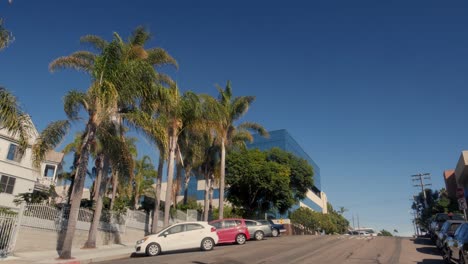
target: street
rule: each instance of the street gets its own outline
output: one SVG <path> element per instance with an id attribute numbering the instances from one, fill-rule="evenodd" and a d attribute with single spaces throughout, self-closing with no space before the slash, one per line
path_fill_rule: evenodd
<path id="1" fill-rule="evenodd" d="M 218 246 L 211 252 L 202 252 L 197 250 L 163 254 L 155 257 L 135 256 L 126 259 L 101 262 L 102 264 L 149 263 L 182 263 L 205 264 L 225 263 L 232 264 L 255 263 L 259 264 L 276 263 L 361 263 L 394 264 L 398 263 L 439 264 L 443 263 L 441 256 L 428 239 L 421 238 L 417 239 L 388 237 L 369 237 L 347 236 L 287 236 L 275 238 L 268 238 L 262 241 L 250 241 L 244 245 L 228 245 Z"/>

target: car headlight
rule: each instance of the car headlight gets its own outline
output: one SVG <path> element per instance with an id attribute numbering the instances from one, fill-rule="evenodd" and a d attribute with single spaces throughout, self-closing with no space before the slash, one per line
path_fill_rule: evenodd
<path id="1" fill-rule="evenodd" d="M 141 244 L 145 242 L 148 238 L 149 237 L 145 237 L 142 239 L 137 241 L 136 244 Z"/>

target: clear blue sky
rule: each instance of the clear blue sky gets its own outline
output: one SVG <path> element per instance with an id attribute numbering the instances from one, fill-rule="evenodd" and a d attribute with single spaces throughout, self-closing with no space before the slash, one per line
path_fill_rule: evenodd
<path id="1" fill-rule="evenodd" d="M 442 171 L 454 167 L 462 150 L 468 149 L 468 128 L 466 103 L 468 96 L 468 4 L 464 1 L 316 1 L 312 4 L 304 2 L 265 2 L 237 1 L 226 4 L 221 1 L 176 1 L 169 3 L 150 1 L 29 1 L 14 0 L 10 6 L 7 0 L 1 0 L 0 17 L 5 18 L 7 27 L 15 34 L 16 41 L 0 54 L 0 83 L 16 95 L 39 129 L 43 129 L 48 122 L 64 118 L 61 100 L 66 91 L 72 88 L 85 89 L 90 82 L 85 74 L 67 71 L 50 74 L 48 65 L 53 59 L 80 49 L 79 37 L 86 34 L 96 34 L 109 39 L 114 31 L 126 36 L 138 25 L 147 26 L 155 36 L 148 46 L 159 46 L 168 50 L 179 62 L 180 70 L 167 70 L 183 89 L 216 95 L 215 84 L 224 85 L 227 79 L 232 80 L 235 95 L 255 95 L 257 99 L 244 120 L 260 122 L 269 130 L 285 128 L 321 167 L 322 187 L 335 207 L 343 206 L 351 210 L 345 215 L 359 214 L 361 225 L 390 230 L 397 229 L 403 234 L 412 234 L 409 198 L 417 191 L 412 186 L 409 175 L 420 172 L 432 172 L 434 189 L 443 187 Z M 139 152 L 157 155 L 148 148 Z"/>

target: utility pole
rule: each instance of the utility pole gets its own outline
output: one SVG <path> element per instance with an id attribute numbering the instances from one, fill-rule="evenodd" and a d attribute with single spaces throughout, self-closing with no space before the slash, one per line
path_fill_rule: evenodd
<path id="1" fill-rule="evenodd" d="M 424 183 L 424 180 L 430 180 L 430 173 L 418 173 L 420 174 L 411 175 L 413 182 L 415 182 L 414 187 L 421 187 L 421 190 L 423 194 L 424 200 L 424 207 L 427 208 L 428 208 L 427 197 L 426 198 L 425 186 L 429 186 L 433 184 L 428 183 Z"/>
<path id="2" fill-rule="evenodd" d="M 352 215 L 353 228 L 353 232 L 355 229 L 355 225 L 354 216 L 354 212 Z"/>

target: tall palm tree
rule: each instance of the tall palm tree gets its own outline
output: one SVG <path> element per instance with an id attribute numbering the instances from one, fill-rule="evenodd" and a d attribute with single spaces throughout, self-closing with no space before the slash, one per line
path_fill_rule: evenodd
<path id="1" fill-rule="evenodd" d="M 219 189 L 219 219 L 223 219 L 224 209 L 225 177 L 225 169 L 226 149 L 236 144 L 244 146 L 246 141 L 253 142 L 253 137 L 250 131 L 254 131 L 263 136 L 268 136 L 268 132 L 260 124 L 249 122 L 244 122 L 236 126 L 235 124 L 239 119 L 245 115 L 255 98 L 254 96 L 247 96 L 233 97 L 231 85 L 229 80 L 226 85 L 225 89 L 218 87 L 219 95 L 218 102 L 218 111 L 216 128 L 221 149 L 221 155 Z"/>
<path id="2" fill-rule="evenodd" d="M 193 174 L 193 170 L 199 168 L 205 160 L 204 153 L 205 155 L 206 141 L 210 134 L 212 128 L 209 117 L 212 109 L 206 105 L 205 96 L 207 95 L 198 95 L 192 92 L 187 92 L 184 94 L 183 115 L 183 126 L 180 133 L 178 145 L 180 152 L 181 159 L 183 160 L 182 164 L 185 175 L 184 176 L 184 196 L 183 203 L 186 204 L 188 197 L 188 185 Z"/>
<path id="3" fill-rule="evenodd" d="M 134 167 L 128 165 L 133 162 L 132 155 L 127 148 L 126 143 L 122 141 L 118 135 L 116 128 L 112 122 L 108 122 L 99 128 L 103 130 L 98 131 L 98 143 L 95 147 L 95 152 L 97 153 L 96 164 L 97 178 L 95 183 L 97 192 L 96 194 L 95 207 L 93 218 L 89 231 L 88 238 L 84 246 L 86 248 L 96 248 L 96 237 L 99 223 L 101 218 L 103 205 L 103 199 L 106 192 L 108 180 L 109 165 L 112 165 L 113 170 L 117 170 L 124 174 L 128 174 L 128 170 Z"/>
<path id="4" fill-rule="evenodd" d="M 138 203 L 141 196 L 142 195 L 148 192 L 152 185 L 158 173 L 156 172 L 149 156 L 145 155 L 139 160 L 135 160 L 135 166 L 134 191 L 134 208 L 137 209 Z"/>
<path id="5" fill-rule="evenodd" d="M 117 192 L 119 185 L 122 181 L 125 184 L 130 184 L 131 182 L 130 178 L 133 173 L 134 172 L 130 172 L 131 168 L 126 168 L 122 165 L 126 164 L 115 164 L 111 166 L 121 169 L 113 169 L 112 172 L 111 183 L 112 187 L 110 209 L 113 210 L 114 208 L 115 201 L 117 197 Z M 118 129 L 120 139 L 119 139 L 122 143 L 123 151 L 132 157 L 132 161 L 137 158 L 138 154 L 136 146 L 137 138 L 133 137 L 125 137 L 127 136 L 122 137 L 122 126 Z M 127 172 L 127 174 L 122 174 L 122 172 Z M 123 192 L 118 192 L 121 193 Z"/>
<path id="6" fill-rule="evenodd" d="M 129 45 L 123 41 L 121 37 L 115 33 L 113 41 L 109 43 L 99 37 L 90 35 L 83 37 L 81 41 L 91 43 L 100 53 L 96 54 L 86 51 L 79 51 L 67 56 L 59 58 L 52 62 L 50 66 L 51 70 L 63 68 L 72 68 L 90 73 L 92 84 L 87 93 L 75 92 L 75 100 L 65 104 L 69 118 L 76 118 L 80 108 L 84 108 L 88 113 L 89 117 L 85 132 L 81 154 L 76 187 L 77 192 L 73 191 L 73 196 L 80 200 L 82 194 L 84 179 L 83 170 L 88 162 L 90 145 L 95 138 L 99 125 L 105 121 L 118 119 L 118 115 L 137 105 L 139 101 L 149 94 L 148 89 L 155 82 L 161 82 L 165 81 L 164 75 L 157 74 L 154 69 L 155 62 L 170 61 L 171 57 L 162 57 L 162 49 L 153 49 L 146 53 L 141 44 L 146 41 L 149 35 L 141 34 L 144 30 L 137 28 L 138 33 L 130 37 L 136 45 Z M 71 247 L 79 205 L 72 200 L 67 230 L 60 258 L 71 258 Z"/>
<path id="7" fill-rule="evenodd" d="M 152 222 L 151 233 L 156 233 L 158 230 L 159 216 L 159 212 L 161 200 L 161 191 L 163 168 L 168 156 L 167 123 L 165 118 L 154 113 L 152 111 L 154 103 L 158 101 L 157 99 L 153 99 L 145 101 L 149 104 L 147 111 L 143 111 L 137 110 L 126 113 L 124 119 L 128 125 L 135 129 L 146 137 L 149 141 L 153 143 L 159 151 L 159 159 L 157 169 L 157 175 L 154 193 L 155 199 L 154 210 Z"/>

